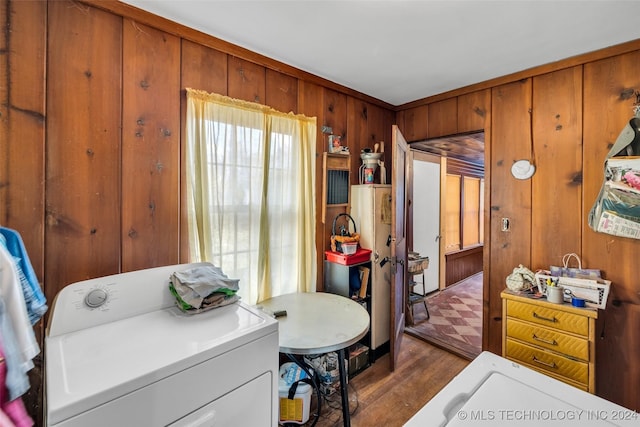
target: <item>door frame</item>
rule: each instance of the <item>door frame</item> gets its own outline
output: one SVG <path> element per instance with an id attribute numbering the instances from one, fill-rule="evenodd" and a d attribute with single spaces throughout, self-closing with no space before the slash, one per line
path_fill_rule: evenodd
<path id="1" fill-rule="evenodd" d="M 438 187 L 439 197 L 439 232 L 436 237 L 438 240 L 438 255 L 436 259 L 430 259 L 429 268 L 437 268 L 437 287 L 439 291 L 445 288 L 445 277 L 444 273 L 446 266 L 446 260 L 444 256 L 444 232 L 446 195 L 442 190 L 442 183 L 445 176 L 446 178 L 447 158 L 419 150 L 413 149 L 409 146 L 409 159 L 407 180 L 406 184 L 408 205 L 407 210 L 407 238 L 408 246 L 411 250 L 415 250 L 414 239 L 414 229 L 413 224 L 415 199 L 414 194 L 415 181 L 414 176 L 414 161 L 419 161 L 432 163 L 436 163 L 440 166 L 440 171 Z"/>

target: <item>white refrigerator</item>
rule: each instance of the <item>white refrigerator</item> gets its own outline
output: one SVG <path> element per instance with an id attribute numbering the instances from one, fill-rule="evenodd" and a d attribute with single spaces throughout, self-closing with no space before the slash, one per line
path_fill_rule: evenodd
<path id="1" fill-rule="evenodd" d="M 371 249 L 370 293 L 371 297 L 371 349 L 375 355 L 377 350 L 390 340 L 390 315 L 391 263 L 382 261 L 390 256 L 391 212 L 391 185 L 373 184 L 353 185 L 351 189 L 351 214 L 360 235 L 360 246 L 367 249 Z"/>

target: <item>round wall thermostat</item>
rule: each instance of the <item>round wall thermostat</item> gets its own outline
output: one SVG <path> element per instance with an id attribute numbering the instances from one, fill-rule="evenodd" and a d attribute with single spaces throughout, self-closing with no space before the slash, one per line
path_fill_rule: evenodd
<path id="1" fill-rule="evenodd" d="M 511 170 L 512 175 L 517 179 L 521 179 L 522 180 L 531 178 L 535 172 L 535 166 L 531 164 L 529 160 L 518 160 L 512 165 Z"/>

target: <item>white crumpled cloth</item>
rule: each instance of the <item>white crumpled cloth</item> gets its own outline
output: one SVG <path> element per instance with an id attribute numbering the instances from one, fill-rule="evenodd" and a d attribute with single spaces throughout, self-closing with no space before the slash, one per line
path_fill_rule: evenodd
<path id="1" fill-rule="evenodd" d="M 225 293 L 230 296 L 239 290 L 239 279 L 229 279 L 218 266 L 201 266 L 173 273 L 170 279 L 176 291 L 183 301 L 195 308 L 201 308 L 203 301 L 212 294 L 218 292 Z"/>

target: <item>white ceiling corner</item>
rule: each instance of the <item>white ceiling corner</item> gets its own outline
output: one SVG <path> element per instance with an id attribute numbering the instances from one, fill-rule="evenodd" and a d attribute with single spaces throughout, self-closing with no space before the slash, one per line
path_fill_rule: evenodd
<path id="1" fill-rule="evenodd" d="M 640 38 L 640 1 L 634 0 L 404 0 L 287 0 L 124 0 L 124 2 L 363 93 L 393 105 L 400 105 L 419 99 L 548 63 Z"/>

